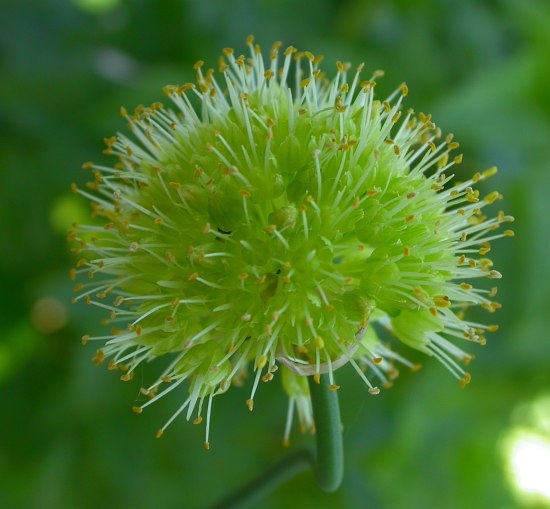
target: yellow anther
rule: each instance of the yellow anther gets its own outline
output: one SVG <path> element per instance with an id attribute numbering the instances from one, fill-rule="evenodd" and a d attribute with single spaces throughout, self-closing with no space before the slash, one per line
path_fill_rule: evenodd
<path id="1" fill-rule="evenodd" d="M 495 191 L 494 191 L 485 196 L 483 200 L 484 201 L 489 204 L 491 204 L 498 200 L 502 199 L 503 197 L 499 192 Z"/>
<path id="2" fill-rule="evenodd" d="M 480 267 L 484 270 L 488 271 L 493 265 L 493 263 L 491 259 L 485 258 L 480 258 L 479 261 Z"/>
<path id="3" fill-rule="evenodd" d="M 469 290 L 473 288 L 474 287 L 470 284 L 464 282 L 460 284 L 460 287 L 464 290 Z"/>
<path id="4" fill-rule="evenodd" d="M 427 115 L 422 112 L 419 112 L 418 116 L 421 123 L 426 124 L 431 121 L 431 115 L 429 114 Z"/>
<path id="5" fill-rule="evenodd" d="M 410 251 L 409 247 L 404 247 L 403 252 L 403 256 L 407 257 L 408 256 L 410 255 Z"/>
<path id="6" fill-rule="evenodd" d="M 484 178 L 488 178 L 495 175 L 498 171 L 497 167 L 492 167 L 482 172 L 482 174 Z"/>
<path id="7" fill-rule="evenodd" d="M 437 164 L 438 168 L 441 168 L 447 165 L 449 158 L 448 153 L 445 153 L 438 159 Z"/>
<path id="8" fill-rule="evenodd" d="M 300 87 L 303 88 L 307 87 L 310 83 L 311 82 L 311 78 L 305 78 L 307 79 L 303 79 L 300 83 Z"/>
<path id="9" fill-rule="evenodd" d="M 321 336 L 317 336 L 314 341 L 315 346 L 319 349 L 323 349 L 325 347 L 325 343 L 322 337 Z"/>
<path id="10" fill-rule="evenodd" d="M 290 46 L 284 51 L 284 55 L 287 56 L 291 55 L 297 52 L 297 49 L 295 48 L 296 47 Z"/>
<path id="11" fill-rule="evenodd" d="M 435 306 L 441 308 L 445 308 L 450 307 L 451 303 L 451 302 L 448 296 L 442 295 L 437 295 L 433 297 L 433 301 Z"/>
<path id="12" fill-rule="evenodd" d="M 252 399 L 248 399 L 246 402 L 246 406 L 248 407 L 249 411 L 252 411 L 254 407 L 254 401 Z"/>
<path id="13" fill-rule="evenodd" d="M 368 389 L 369 394 L 374 395 L 378 395 L 380 393 L 380 389 L 377 387 L 373 387 Z"/>
<path id="14" fill-rule="evenodd" d="M 99 366 L 105 359 L 105 355 L 103 352 L 103 350 L 98 350 L 92 359 L 93 363 L 97 366 Z"/>
<path id="15" fill-rule="evenodd" d="M 142 407 L 137 406 L 133 406 L 132 409 L 133 412 L 137 414 L 141 414 L 143 411 Z"/>
<path id="16" fill-rule="evenodd" d="M 479 201 L 479 190 L 474 190 L 471 188 L 467 188 L 466 191 L 466 200 L 472 203 L 475 203 Z"/>
<path id="17" fill-rule="evenodd" d="M 120 380 L 125 382 L 130 381 L 132 380 L 134 376 L 134 372 L 129 372 L 131 373 L 126 373 L 120 376 Z"/>
<path id="18" fill-rule="evenodd" d="M 319 55 L 315 57 L 313 61 L 314 65 L 318 65 L 320 63 L 324 60 L 324 55 Z"/>
<path id="19" fill-rule="evenodd" d="M 196 425 L 198 425 L 202 423 L 203 422 L 203 418 L 202 416 L 198 416 L 193 420 L 193 424 Z"/>
<path id="20" fill-rule="evenodd" d="M 461 164 L 463 161 L 463 154 L 458 154 L 460 155 L 455 156 L 453 160 L 456 165 Z"/>
<path id="21" fill-rule="evenodd" d="M 264 368 L 266 364 L 268 359 L 267 356 L 262 354 L 256 360 L 256 366 L 258 369 L 262 369 Z"/>
<path id="22" fill-rule="evenodd" d="M 156 432 L 156 435 L 155 433 L 156 438 L 161 438 L 163 436 L 164 430 L 160 429 Z"/>
<path id="23" fill-rule="evenodd" d="M 321 374 L 317 373 L 313 375 L 314 382 L 318 384 L 320 384 L 320 375 Z"/>
<path id="24" fill-rule="evenodd" d="M 344 71 L 345 70 L 344 65 L 341 61 L 337 61 L 336 63 L 337 71 L 343 73 Z"/>
<path id="25" fill-rule="evenodd" d="M 515 236 L 515 232 L 512 230 L 505 230 L 503 233 L 504 236 L 511 237 Z"/>
<path id="26" fill-rule="evenodd" d="M 403 96 L 404 97 L 408 95 L 409 91 L 407 84 L 404 81 L 399 87 Z"/>
<path id="27" fill-rule="evenodd" d="M 269 373 L 267 373 L 263 376 L 262 377 L 262 381 L 267 383 L 268 382 L 272 380 L 274 376 L 273 375 L 270 371 Z"/>
<path id="28" fill-rule="evenodd" d="M 339 385 L 332 384 L 331 383 L 328 387 L 329 390 L 333 391 L 337 391 L 341 388 L 340 387 Z"/>
<path id="29" fill-rule="evenodd" d="M 419 287 L 415 287 L 412 292 L 417 298 L 423 301 L 427 299 L 428 295 L 423 289 Z"/>

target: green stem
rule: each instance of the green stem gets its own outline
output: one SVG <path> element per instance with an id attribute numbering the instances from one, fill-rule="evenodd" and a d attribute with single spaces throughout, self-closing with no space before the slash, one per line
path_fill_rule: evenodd
<path id="1" fill-rule="evenodd" d="M 330 390 L 328 377 L 324 374 L 317 385 L 311 376 L 309 382 L 316 432 L 317 456 L 316 454 L 315 470 L 317 482 L 320 488 L 327 492 L 337 491 L 342 481 L 343 475 L 343 449 L 339 405 L 337 391 Z"/>
<path id="2" fill-rule="evenodd" d="M 288 455 L 239 489 L 229 497 L 218 504 L 212 507 L 212 509 L 242 509 L 246 507 L 252 507 L 277 487 L 277 486 L 290 479 L 310 466 L 312 459 L 312 452 L 308 449 L 302 449 Z"/>
<path id="3" fill-rule="evenodd" d="M 329 389 L 329 378 L 325 375 L 320 378 L 320 383 L 316 383 L 312 377 L 308 377 L 315 424 L 317 451 L 315 455 L 310 449 L 302 449 L 290 454 L 269 468 L 212 509 L 241 509 L 257 502 L 283 482 L 288 480 L 310 466 L 315 472 L 318 485 L 323 491 L 330 492 L 337 490 L 341 483 L 343 476 L 343 450 L 339 406 L 337 392 Z"/>

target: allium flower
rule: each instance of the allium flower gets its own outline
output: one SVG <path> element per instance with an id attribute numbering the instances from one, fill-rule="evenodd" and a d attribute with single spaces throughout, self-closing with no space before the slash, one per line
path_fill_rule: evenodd
<path id="1" fill-rule="evenodd" d="M 70 235 L 80 257 L 71 276 L 89 275 L 90 281 L 77 286 L 78 299 L 105 309 L 114 328 L 104 336 L 82 338 L 102 344 L 94 359 L 99 363 L 108 357 L 110 369 L 122 369 L 122 380 L 130 380 L 139 364 L 162 356 L 169 360 L 165 371 L 141 393 L 149 399 L 134 409 L 137 413 L 172 390 L 186 391 L 180 406 L 159 431 L 158 437 L 181 412 L 199 424 L 206 409 L 206 448 L 213 397 L 252 374 L 247 405 L 251 411 L 259 384 L 280 377 L 290 400 L 285 439 L 289 436 L 294 409 L 304 430 L 313 426 L 307 376 L 327 373 L 335 391 L 333 372 L 349 362 L 373 394 L 380 392 L 373 379 L 388 387 L 396 374 L 395 362 L 418 368 L 378 340 L 376 322 L 403 343 L 438 359 L 463 385 L 471 378 L 461 365 L 473 358 L 455 343 L 466 341 L 485 344 L 484 334 L 498 327 L 471 322 L 464 317 L 465 307 L 479 305 L 491 312 L 500 306 L 492 300 L 497 290 L 475 288 L 471 283 L 478 278 L 501 278 L 487 257 L 492 239 L 514 235 L 511 230 L 495 231 L 512 217 L 500 213 L 487 219 L 482 209 L 502 197 L 495 191 L 481 199 L 474 185 L 496 173 L 495 167 L 451 186 L 452 167 L 462 162 L 462 155 L 450 156 L 459 146 L 450 135 L 444 138 L 429 116 L 402 108 L 408 88 L 404 83 L 384 101 L 375 99 L 376 71 L 367 79 L 361 78 L 362 64 L 353 72 L 349 64 L 336 62 L 336 76 L 329 82 L 319 67 L 322 58 L 288 47 L 280 58 L 280 42 L 273 45 L 266 62 L 252 37 L 248 38 L 249 57 L 235 55 L 232 49 L 224 49 L 219 65 L 219 77 L 196 62 L 196 84 L 170 85 L 163 90 L 176 107 L 169 110 L 159 103 L 120 114 L 127 119 L 132 136 L 120 134 L 106 140 L 107 152 L 119 158 L 114 168 L 86 163 L 96 177 L 87 190 L 73 189 L 90 200 L 98 223 L 76 226 Z"/>

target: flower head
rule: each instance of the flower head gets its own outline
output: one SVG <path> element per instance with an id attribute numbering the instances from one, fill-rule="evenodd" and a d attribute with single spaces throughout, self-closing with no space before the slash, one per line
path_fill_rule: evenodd
<path id="1" fill-rule="evenodd" d="M 200 423 L 206 405 L 206 445 L 213 397 L 252 374 L 247 405 L 251 411 L 259 384 L 280 377 L 290 402 L 285 440 L 289 436 L 294 408 L 304 429 L 313 425 L 306 376 L 328 373 L 334 390 L 333 372 L 349 362 L 374 395 L 379 392 L 375 379 L 388 386 L 397 372 L 394 362 L 418 368 L 379 340 L 374 322 L 391 331 L 398 340 L 441 361 L 464 385 L 470 378 L 460 363 L 472 359 L 456 343 L 467 341 L 484 344 L 484 334 L 497 328 L 468 321 L 464 316 L 465 307 L 477 304 L 492 312 L 500 306 L 492 300 L 496 291 L 472 286 L 478 278 L 501 278 L 487 257 L 492 239 L 514 234 L 500 225 L 513 219 L 502 212 L 492 219 L 485 216 L 482 209 L 502 197 L 497 191 L 481 198 L 474 185 L 496 173 L 494 167 L 452 186 L 452 168 L 463 160 L 451 135 L 444 138 L 429 116 L 402 108 L 408 87 L 403 83 L 385 100 L 375 99 L 376 72 L 365 80 L 361 69 L 337 61 L 335 77 L 329 82 L 319 67 L 322 58 L 289 47 L 280 55 L 280 42 L 273 45 L 266 61 L 251 37 L 248 41 L 249 57 L 238 56 L 224 48 L 218 75 L 196 62 L 196 82 L 163 89 L 176 108 L 169 109 L 158 103 L 129 112 L 120 109 L 133 135 L 120 134 L 106 140 L 106 151 L 119 159 L 113 168 L 87 163 L 95 177 L 88 190 L 73 189 L 89 199 L 99 223 L 75 226 L 70 235 L 80 259 L 71 276 L 89 275 L 90 281 L 77 285 L 77 299 L 104 308 L 114 329 L 108 335 L 82 338 L 101 343 L 95 360 L 110 359 L 109 368 L 123 370 L 122 380 L 129 380 L 139 364 L 162 356 L 170 359 L 165 370 L 142 394 L 149 399 L 134 409 L 137 413 L 170 391 L 188 389 L 180 406 L 159 432 L 159 436 L 180 412 Z"/>

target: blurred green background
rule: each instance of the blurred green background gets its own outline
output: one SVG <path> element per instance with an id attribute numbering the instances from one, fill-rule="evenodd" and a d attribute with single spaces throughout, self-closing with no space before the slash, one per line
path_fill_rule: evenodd
<path id="1" fill-rule="evenodd" d="M 82 161 L 101 161 L 102 138 L 125 128 L 118 109 L 162 99 L 162 85 L 193 80 L 192 63 L 201 58 L 214 66 L 222 46 L 244 49 L 244 38 L 251 32 L 265 48 L 275 40 L 326 55 L 324 66 L 330 73 L 336 58 L 387 71 L 377 90 L 385 94 L 406 79 L 411 91 L 406 103 L 418 111 L 430 112 L 444 132 L 454 132 L 465 154 L 461 177 L 497 164 L 501 172 L 488 183 L 505 194 L 504 209 L 516 217 L 516 239 L 499 241 L 494 257 L 496 267 L 505 275 L 498 295 L 505 308 L 494 318 L 502 327 L 485 348 L 474 348 L 473 383 L 464 391 L 440 365 L 406 351 L 408 357 L 424 362 L 421 373 L 402 373 L 393 389 L 371 397 L 353 373 L 345 367 L 339 374 L 346 454 L 346 476 L 340 492 L 328 496 L 317 491 L 309 471 L 281 487 L 258 508 L 490 508 L 549 507 L 547 498 L 522 497 L 513 480 L 514 466 L 521 485 L 535 482 L 550 454 L 550 287 L 547 267 L 550 250 L 550 2 L 543 0 L 393 0 L 389 1 L 333 0 L 201 0 L 2 0 L 0 11 L 0 504 L 3 509 L 203 508 L 285 454 L 281 444 L 287 403 L 277 383 L 263 385 L 253 414 L 245 408 L 246 389 L 235 389 L 215 401 L 210 452 L 202 450 L 202 430 L 178 419 L 160 441 L 153 434 L 172 412 L 179 397 L 165 398 L 139 417 L 129 411 L 143 379 L 151 379 L 154 367 L 146 367 L 134 383 L 122 384 L 114 374 L 92 365 L 93 348 L 80 346 L 80 335 L 99 330 L 99 315 L 80 305 L 72 306 L 68 269 L 72 263 L 64 238 L 71 221 L 88 217 L 88 206 L 69 192 L 70 182 L 83 183 Z M 313 441 L 294 432 L 293 446 Z"/>

